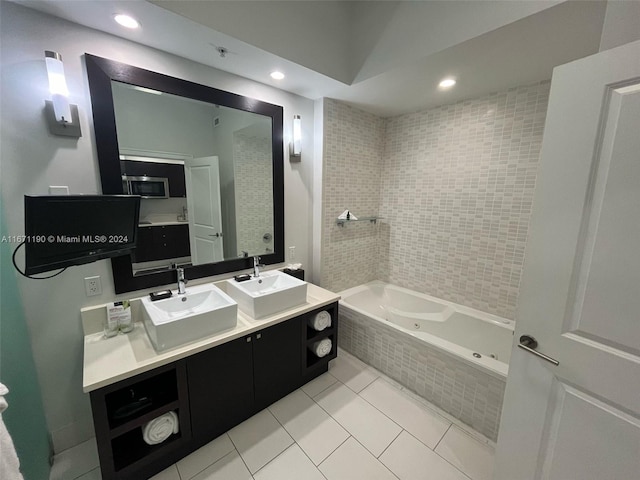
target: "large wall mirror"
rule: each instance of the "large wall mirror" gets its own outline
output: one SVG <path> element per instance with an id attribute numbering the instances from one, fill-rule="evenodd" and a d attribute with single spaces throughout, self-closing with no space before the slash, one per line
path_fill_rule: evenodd
<path id="1" fill-rule="evenodd" d="M 284 261 L 283 112 L 282 107 L 91 55 L 85 54 L 103 194 L 129 193 L 142 195 L 137 249 L 133 255 L 112 259 L 115 289 L 119 293 L 173 283 L 175 279 L 175 266 L 184 266 L 187 278 L 197 278 L 250 268 L 253 256 L 259 256 L 265 265 Z"/>

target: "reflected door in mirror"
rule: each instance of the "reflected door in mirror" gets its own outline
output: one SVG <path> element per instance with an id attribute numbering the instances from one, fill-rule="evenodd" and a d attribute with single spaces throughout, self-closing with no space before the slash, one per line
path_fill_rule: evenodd
<path id="1" fill-rule="evenodd" d="M 219 164 L 217 155 L 185 160 L 185 176 L 187 192 L 187 200 L 189 215 L 189 221 L 191 252 L 191 261 L 193 265 L 197 265 L 223 261 L 223 239 L 220 192 Z"/>

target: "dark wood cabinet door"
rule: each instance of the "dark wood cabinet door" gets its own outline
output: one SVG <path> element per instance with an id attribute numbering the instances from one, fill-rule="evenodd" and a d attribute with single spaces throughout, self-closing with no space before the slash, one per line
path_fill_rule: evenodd
<path id="1" fill-rule="evenodd" d="M 175 258 L 186 257 L 190 255 L 189 234 L 188 225 L 183 225 L 146 226 L 138 228 L 138 237 L 136 249 L 133 255 L 134 262 L 143 262 Z"/>
<path id="2" fill-rule="evenodd" d="M 217 437 L 253 414 L 253 374 L 252 345 L 253 341 L 250 336 L 241 338 L 215 347 L 190 357 L 187 361 L 187 371 L 193 439 L 197 447 Z"/>
<path id="3" fill-rule="evenodd" d="M 188 224 L 183 225 L 171 225 L 163 226 L 162 239 L 168 255 L 172 256 L 166 258 L 179 257 L 183 257 L 190 256 L 189 229 Z"/>
<path id="4" fill-rule="evenodd" d="M 301 322 L 297 319 L 291 319 L 253 334 L 254 375 L 255 407 L 257 412 L 301 386 L 302 381 L 301 360 Z"/>

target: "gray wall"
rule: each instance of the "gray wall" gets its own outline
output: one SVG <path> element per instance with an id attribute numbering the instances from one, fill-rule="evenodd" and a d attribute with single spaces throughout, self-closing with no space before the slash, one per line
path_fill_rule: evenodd
<path id="1" fill-rule="evenodd" d="M 637 0 L 609 0 L 607 4 L 600 45 L 600 51 L 602 51 L 626 44 L 640 39 L 640 2 Z"/>
<path id="2" fill-rule="evenodd" d="M 306 133 L 310 131 L 314 113 L 312 101 L 178 57 L 45 15 L 8 2 L 0 2 L 2 82 L 1 97 L 1 144 L 0 148 L 2 201 L 8 234 L 24 234 L 23 194 L 48 194 L 48 185 L 68 185 L 72 193 L 99 193 L 100 186 L 91 115 L 90 101 L 83 58 L 86 52 L 284 106 L 285 143 L 290 137 L 293 115 L 301 115 Z M 41 281 L 18 278 L 20 296 L 30 337 L 48 425 L 58 452 L 91 437 L 93 430 L 88 395 L 82 393 L 83 334 L 80 319 L 80 308 L 134 295 L 115 296 L 109 260 L 72 268 L 54 279 Z M 285 240 L 287 245 L 297 245 L 297 256 L 306 266 L 310 266 L 312 175 L 314 162 L 310 154 L 300 163 L 289 164 L 285 149 Z M 43 115 L 44 102 L 49 96 L 43 50 L 56 50 L 63 56 L 71 103 L 79 106 L 83 136 L 79 139 L 52 136 L 48 132 Z M 83 277 L 101 275 L 103 295 L 86 298 Z M 313 138 L 310 133 L 303 138 L 303 151 L 313 152 Z M 19 264 L 23 264 L 23 255 L 18 255 Z"/>

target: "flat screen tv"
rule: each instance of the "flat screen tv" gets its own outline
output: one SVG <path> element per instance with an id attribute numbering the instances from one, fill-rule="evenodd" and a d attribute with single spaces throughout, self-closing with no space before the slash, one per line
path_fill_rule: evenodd
<path id="1" fill-rule="evenodd" d="M 92 262 L 97 260 L 130 254 L 136 246 L 140 204 L 140 196 L 116 195 L 25 196 L 25 274 L 29 275 Z"/>

